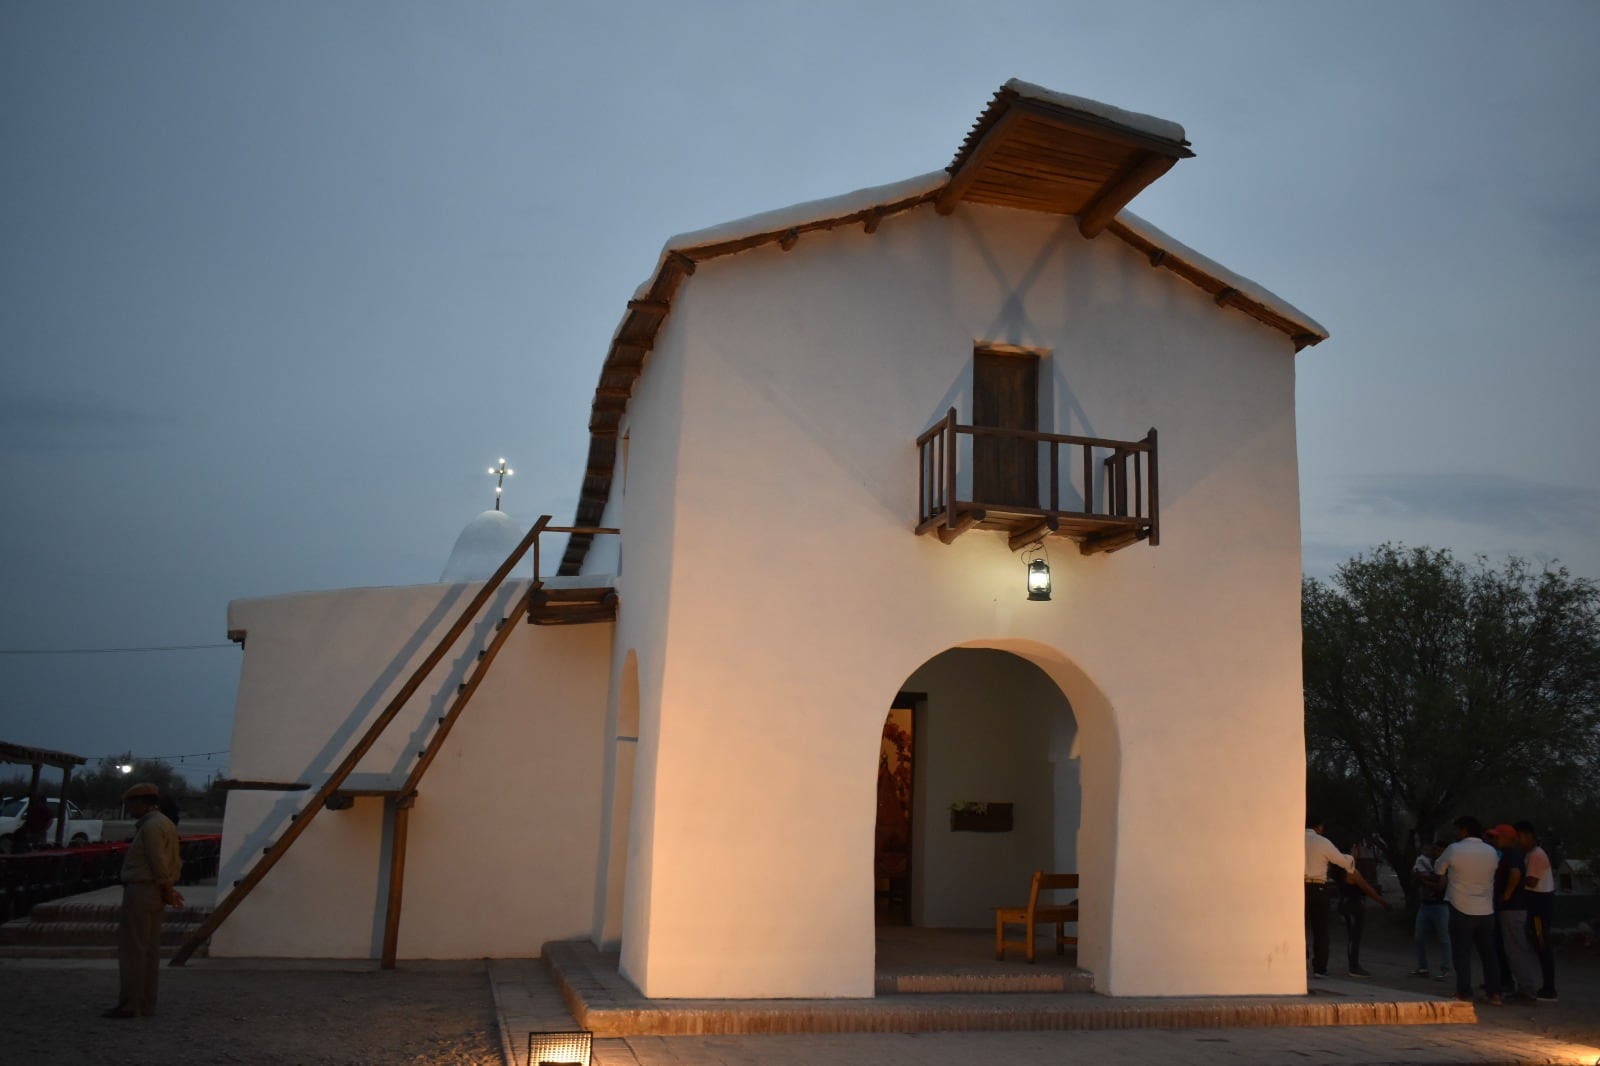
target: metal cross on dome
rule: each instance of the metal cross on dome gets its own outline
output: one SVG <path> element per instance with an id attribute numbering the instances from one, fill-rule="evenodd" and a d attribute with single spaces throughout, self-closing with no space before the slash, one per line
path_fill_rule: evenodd
<path id="1" fill-rule="evenodd" d="M 498 465 L 487 470 L 488 474 L 497 476 L 497 481 L 495 501 L 495 511 L 500 510 L 501 496 L 505 477 L 514 475 L 514 471 L 508 467 L 506 459 L 502 456 L 498 461 Z"/>

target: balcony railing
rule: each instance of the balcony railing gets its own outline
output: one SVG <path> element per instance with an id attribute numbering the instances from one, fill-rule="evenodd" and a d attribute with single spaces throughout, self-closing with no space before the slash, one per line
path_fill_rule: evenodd
<path id="1" fill-rule="evenodd" d="M 917 534 L 936 533 L 945 544 L 972 528 L 1007 530 L 1013 550 L 1053 534 L 1077 540 L 1083 554 L 1114 551 L 1142 540 L 1159 545 L 1157 434 L 1153 427 L 1141 441 L 1126 441 L 960 424 L 954 409 L 917 439 L 920 463 Z"/>

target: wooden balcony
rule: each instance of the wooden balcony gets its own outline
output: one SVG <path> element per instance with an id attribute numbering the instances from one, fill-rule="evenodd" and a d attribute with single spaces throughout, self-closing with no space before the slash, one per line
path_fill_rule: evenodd
<path id="1" fill-rule="evenodd" d="M 953 407 L 944 418 L 917 438 L 920 461 L 918 535 L 934 533 L 946 544 L 973 528 L 1007 531 L 1013 551 L 1053 535 L 1075 540 L 1083 554 L 1115 551 L 1140 541 L 1159 545 L 1159 525 L 1156 429 L 1135 442 L 959 424 Z"/>

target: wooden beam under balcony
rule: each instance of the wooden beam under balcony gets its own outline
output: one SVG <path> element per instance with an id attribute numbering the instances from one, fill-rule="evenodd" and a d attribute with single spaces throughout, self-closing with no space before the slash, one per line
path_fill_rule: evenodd
<path id="1" fill-rule="evenodd" d="M 957 515 L 953 525 L 948 523 L 936 527 L 938 536 L 941 542 L 948 545 L 961 535 L 978 525 L 987 516 L 983 510 L 966 510 Z"/>
<path id="2" fill-rule="evenodd" d="M 1149 530 L 1129 530 L 1119 532 L 1087 537 L 1079 542 L 1080 554 L 1087 555 L 1115 552 L 1149 538 Z"/>
<path id="3" fill-rule="evenodd" d="M 1058 531 L 1060 527 L 1060 521 L 1058 517 L 1052 516 L 1030 527 L 1026 527 L 1014 533 L 1009 538 L 1008 543 L 1011 551 L 1017 551 L 1031 544 L 1042 541 L 1046 537 Z"/>

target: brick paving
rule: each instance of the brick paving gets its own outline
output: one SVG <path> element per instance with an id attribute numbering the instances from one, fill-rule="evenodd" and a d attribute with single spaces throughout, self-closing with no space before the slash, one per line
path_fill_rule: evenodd
<path id="1" fill-rule="evenodd" d="M 1600 1064 L 1600 1049 L 1509 1028 L 1459 1021 L 1401 1025 L 1323 1024 L 1301 1020 L 1286 1027 L 1239 1026 L 1236 998 L 1167 1001 L 1169 1026 L 1153 1013 L 1136 1020 L 1153 1028 L 1075 1028 L 1063 1031 L 834 1032 L 676 1035 L 597 1033 L 593 1062 L 599 1066 L 791 1066 L 824 1063 L 840 1066 L 938 1066 L 1001 1062 L 1023 1066 L 1098 1061 L 1138 1064 L 1330 1063 L 1345 1066 L 1464 1063 Z M 574 1014 L 551 967 L 541 960 L 495 960 L 488 965 L 508 1065 L 525 1066 L 529 1032 L 575 1029 Z M 1363 1002 L 1407 1004 L 1423 999 L 1452 1004 L 1427 992 L 1415 994 L 1363 983 L 1332 981 L 1335 994 L 1347 988 Z M 1125 1001 L 1080 993 L 1058 994 L 1053 998 L 1079 1001 L 1080 1018 L 1090 1021 L 1130 1020 Z M 884 1009 L 885 1000 L 944 1000 L 946 996 L 903 995 L 859 1001 L 830 1001 L 850 1014 Z M 695 1001 L 678 1007 L 687 1012 L 714 1010 L 726 1014 L 746 1007 L 766 1013 L 775 1005 L 728 1001 Z M 580 960 L 603 978 L 606 966 L 592 958 Z M 976 994 L 965 998 L 1025 1000 L 1031 997 Z M 669 1011 L 674 1007 L 655 1002 L 654 1010 Z"/>

